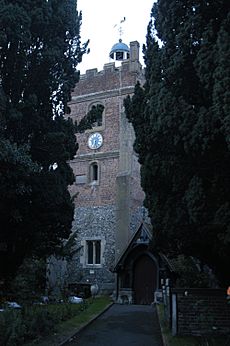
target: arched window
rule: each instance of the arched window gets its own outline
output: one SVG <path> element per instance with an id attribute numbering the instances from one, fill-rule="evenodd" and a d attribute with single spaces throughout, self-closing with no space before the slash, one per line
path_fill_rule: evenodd
<path id="1" fill-rule="evenodd" d="M 103 112 L 104 114 L 104 106 L 100 103 L 95 103 L 90 105 L 88 114 L 89 114 L 90 121 L 93 128 L 94 129 L 100 127 L 102 127 L 104 123 Z"/>
<path id="2" fill-rule="evenodd" d="M 92 166 L 92 179 L 93 181 L 97 181 L 98 179 L 98 167 L 97 163 L 93 163 Z"/>
<path id="3" fill-rule="evenodd" d="M 89 167 L 89 182 L 91 183 L 93 182 L 99 184 L 99 169 L 98 162 L 92 162 Z"/>

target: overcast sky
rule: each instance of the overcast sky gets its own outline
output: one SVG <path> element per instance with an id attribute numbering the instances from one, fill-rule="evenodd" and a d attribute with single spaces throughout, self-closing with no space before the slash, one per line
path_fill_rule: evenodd
<path id="1" fill-rule="evenodd" d="M 140 44 L 140 60 L 143 65 L 142 52 L 142 46 L 146 41 L 147 26 L 149 22 L 151 10 L 154 0 L 81 0 L 77 0 L 77 7 L 78 11 L 82 11 L 82 19 L 81 34 L 82 42 L 89 40 L 90 53 L 84 55 L 82 63 L 78 65 L 78 69 L 84 74 L 87 69 L 98 68 L 99 71 L 103 69 L 104 64 L 109 62 L 109 53 L 112 47 L 120 39 L 118 28 L 120 26 L 120 22 L 125 16 L 126 20 L 122 25 L 123 33 L 121 37 L 123 42 L 129 45 L 130 42 L 137 40 Z"/>

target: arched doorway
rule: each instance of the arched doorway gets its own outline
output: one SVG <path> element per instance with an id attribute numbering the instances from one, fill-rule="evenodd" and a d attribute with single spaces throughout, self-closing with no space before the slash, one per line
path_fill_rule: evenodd
<path id="1" fill-rule="evenodd" d="M 136 304 L 146 304 L 144 305 L 151 304 L 154 300 L 154 293 L 157 287 L 157 268 L 155 263 L 153 259 L 148 255 L 144 254 L 137 259 L 134 264 L 133 273 L 133 280 L 134 302 Z"/>

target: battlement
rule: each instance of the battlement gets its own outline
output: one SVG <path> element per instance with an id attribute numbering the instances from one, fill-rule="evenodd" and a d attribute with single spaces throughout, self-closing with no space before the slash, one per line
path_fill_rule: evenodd
<path id="1" fill-rule="evenodd" d="M 142 66 L 139 60 L 139 45 L 138 41 L 133 41 L 131 42 L 130 43 L 130 55 L 128 59 L 119 62 L 119 66 L 117 66 L 117 62 L 111 62 L 104 64 L 103 68 L 104 69 L 100 71 L 99 72 L 97 68 L 88 69 L 85 74 L 80 75 L 80 80 L 90 79 L 97 76 L 100 76 L 113 73 L 114 72 L 128 72 L 141 73 L 142 69 Z"/>

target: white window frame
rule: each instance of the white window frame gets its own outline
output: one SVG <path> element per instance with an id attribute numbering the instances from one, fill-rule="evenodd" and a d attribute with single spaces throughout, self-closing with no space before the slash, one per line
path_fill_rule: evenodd
<path id="1" fill-rule="evenodd" d="M 80 263 L 82 264 L 83 268 L 102 268 L 104 264 L 104 256 L 103 256 L 105 248 L 105 241 L 104 237 L 96 236 L 92 237 L 84 237 L 86 238 L 82 239 L 81 244 L 82 245 L 84 250 L 83 251 L 82 255 L 80 257 Z M 92 264 L 88 264 L 88 241 L 100 241 L 100 264 L 96 264 L 94 259 L 94 263 Z"/>
<path id="2" fill-rule="evenodd" d="M 101 250 L 101 241 L 100 239 L 97 239 L 93 240 L 86 240 L 86 262 L 87 266 L 100 266 L 101 264 L 102 259 Z M 89 243 L 92 244 L 93 248 L 92 249 L 93 253 L 92 254 L 92 263 L 89 263 Z M 96 243 L 98 243 L 98 241 L 100 245 L 99 262 L 100 263 L 96 263 L 97 256 L 97 252 Z"/>

